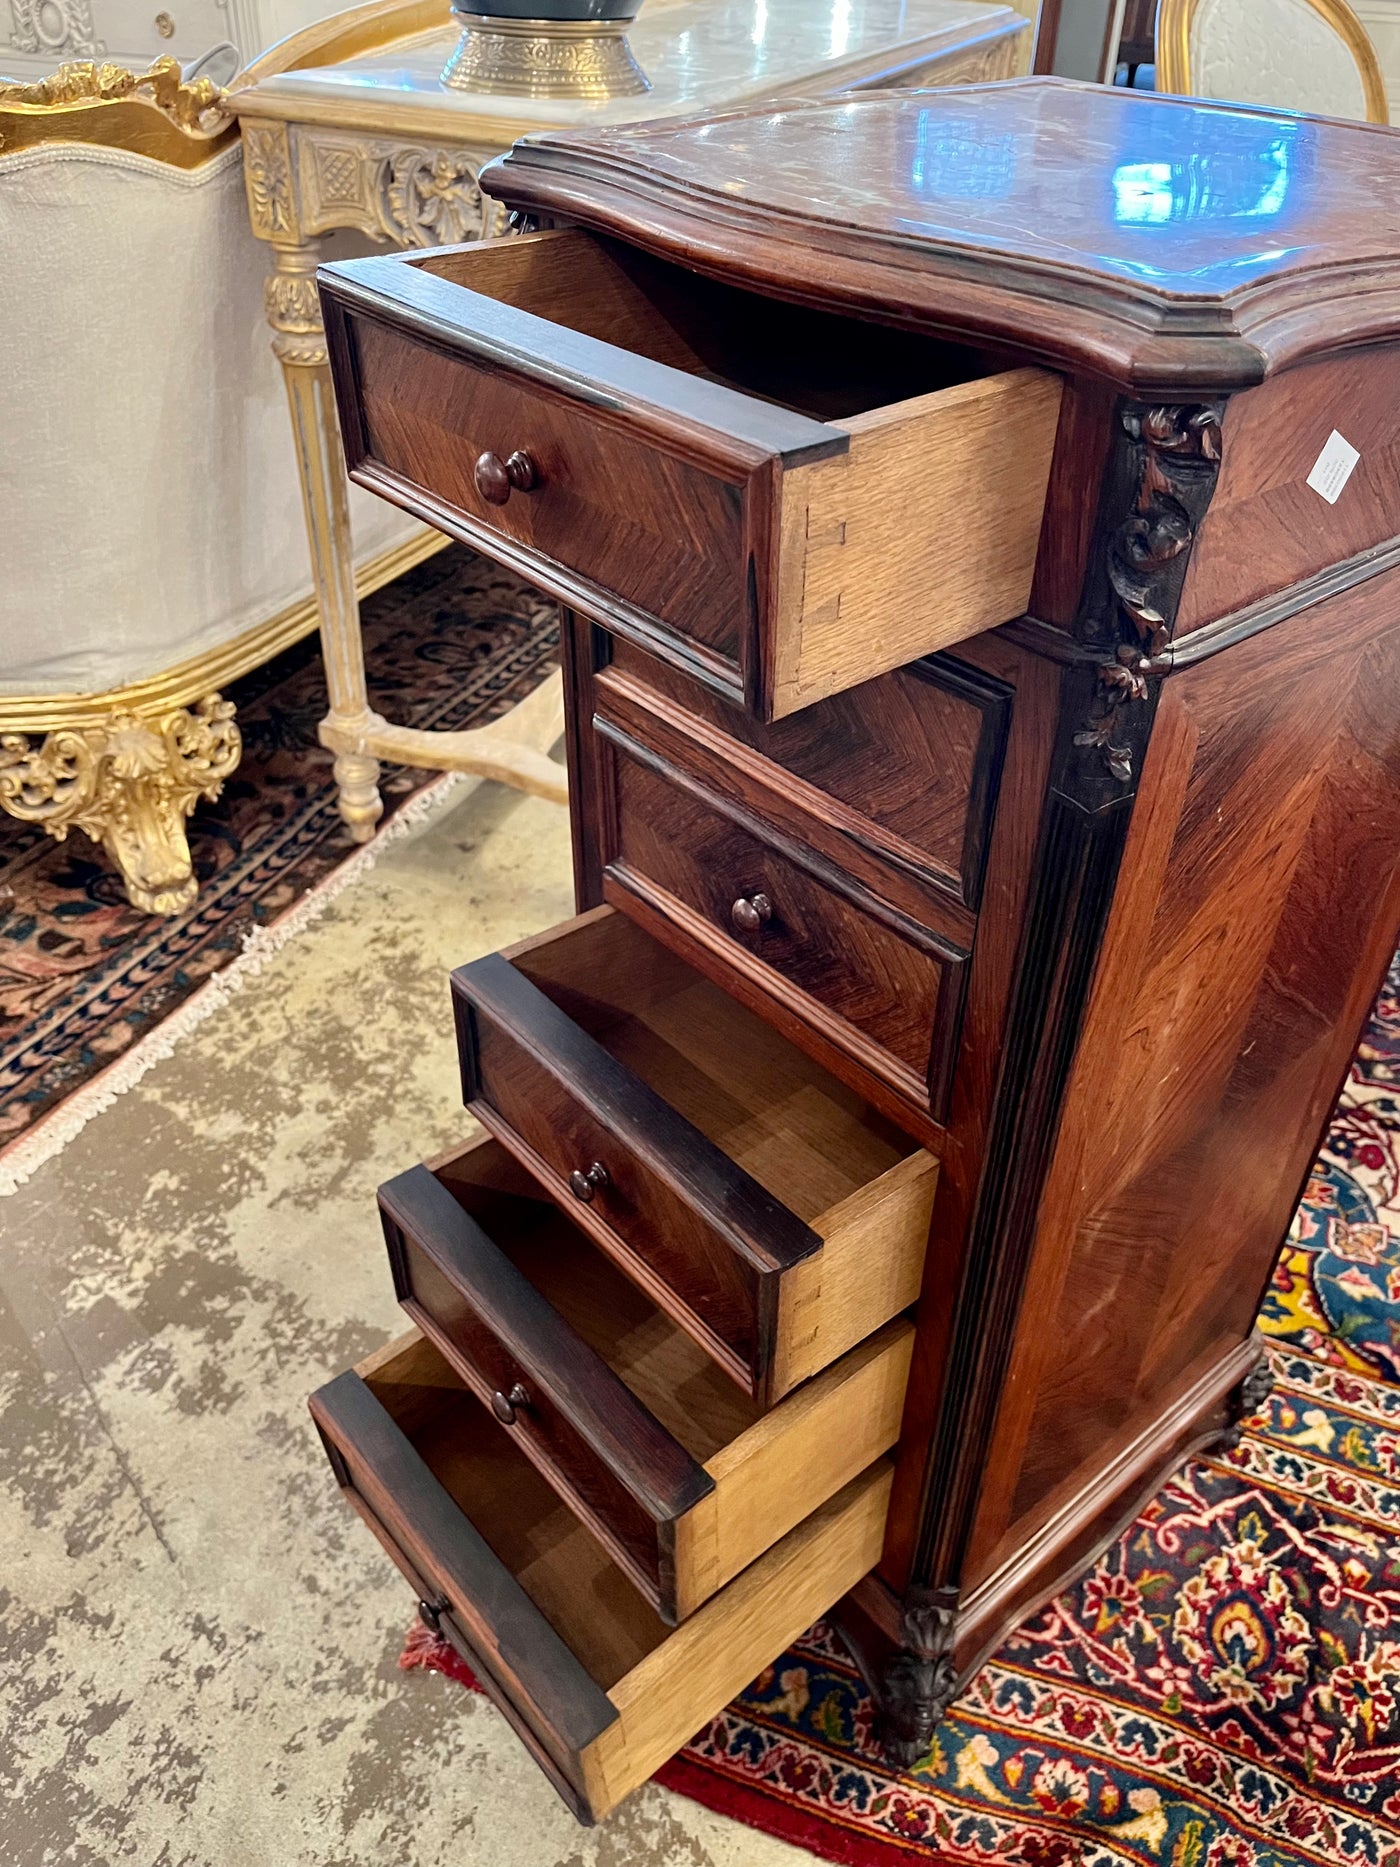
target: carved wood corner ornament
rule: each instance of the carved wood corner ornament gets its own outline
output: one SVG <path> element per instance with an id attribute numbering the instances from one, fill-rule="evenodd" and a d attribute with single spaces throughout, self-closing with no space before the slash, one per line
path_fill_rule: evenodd
<path id="1" fill-rule="evenodd" d="M 957 1617 L 958 1589 L 951 1587 L 932 1588 L 913 1586 L 906 1593 L 900 1619 L 899 1649 L 879 1681 L 880 1734 L 885 1753 L 898 1767 L 911 1768 L 927 1753 L 936 1727 L 957 1693 L 958 1675 L 952 1653 Z"/>
<path id="2" fill-rule="evenodd" d="M 1238 1446 L 1243 1436 L 1245 1421 L 1261 1410 L 1275 1386 L 1275 1371 L 1265 1349 L 1259 1359 L 1244 1377 L 1229 1399 L 1229 1422 L 1217 1441 L 1220 1450 L 1230 1450 Z"/>
<path id="3" fill-rule="evenodd" d="M 1169 668 L 1172 629 L 1191 545 L 1215 486 L 1222 456 L 1221 419 L 1224 402 L 1191 405 L 1126 405 L 1119 413 L 1134 482 L 1130 510 L 1110 536 L 1104 560 L 1111 604 L 1104 644 L 1113 654 L 1098 666 L 1095 697 L 1087 724 L 1073 736 L 1075 747 L 1096 749 L 1110 776 L 1121 785 L 1133 780 L 1135 745 L 1124 710 L 1149 700 L 1149 682 Z"/>

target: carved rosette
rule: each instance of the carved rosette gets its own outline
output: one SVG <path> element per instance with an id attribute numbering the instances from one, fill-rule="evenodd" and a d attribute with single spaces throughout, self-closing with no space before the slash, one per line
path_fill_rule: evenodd
<path id="1" fill-rule="evenodd" d="M 952 1649 L 956 1625 L 957 1589 L 910 1587 L 903 1604 L 900 1623 L 900 1649 L 885 1670 L 878 1684 L 881 1742 L 890 1762 L 903 1769 L 913 1768 L 929 1750 L 935 1728 L 956 1695 L 957 1675 Z"/>
<path id="2" fill-rule="evenodd" d="M 150 717 L 116 709 L 101 724 L 53 731 L 37 743 L 27 734 L 0 735 L 0 805 L 14 817 L 39 824 L 59 841 L 75 826 L 100 843 L 121 872 L 131 904 L 148 913 L 173 914 L 188 906 L 197 892 L 184 823 L 200 797 L 213 801 L 241 757 L 241 737 L 234 721 L 234 707 L 215 692 L 189 708 L 174 708 Z"/>
<path id="3" fill-rule="evenodd" d="M 499 206 L 482 195 L 479 184 L 480 168 L 494 153 L 488 149 L 444 145 L 392 142 L 303 124 L 294 130 L 292 180 L 297 193 L 292 212 L 303 237 L 352 226 L 372 237 L 410 248 L 462 243 L 498 232 L 504 215 Z"/>
<path id="4" fill-rule="evenodd" d="M 1172 630 L 1191 544 L 1215 486 L 1221 459 L 1221 403 L 1185 405 L 1129 405 L 1121 411 L 1121 429 L 1126 438 L 1132 486 L 1131 508 L 1112 533 L 1106 552 L 1109 616 L 1097 618 L 1103 647 L 1113 651 L 1099 666 L 1090 718 L 1074 739 L 1075 747 L 1095 749 L 1112 779 L 1125 786 L 1134 776 L 1133 710 L 1149 699 L 1149 683 L 1169 668 Z"/>
<path id="5" fill-rule="evenodd" d="M 389 154 L 383 186 L 384 201 L 390 226 L 405 245 L 425 247 L 462 243 L 482 235 L 485 210 L 479 183 L 480 162 L 462 152 L 444 148 L 400 148 Z"/>

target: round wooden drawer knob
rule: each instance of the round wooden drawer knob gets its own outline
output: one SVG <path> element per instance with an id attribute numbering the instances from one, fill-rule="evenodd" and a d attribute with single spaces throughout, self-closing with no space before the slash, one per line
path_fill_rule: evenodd
<path id="1" fill-rule="evenodd" d="M 419 1618 L 430 1631 L 439 1634 L 441 1615 L 448 1610 L 449 1603 L 444 1596 L 439 1595 L 434 1600 L 420 1599 L 418 1603 Z"/>
<path id="2" fill-rule="evenodd" d="M 519 1410 L 528 1408 L 530 1403 L 528 1392 L 522 1384 L 517 1382 L 513 1385 L 508 1394 L 498 1391 L 494 1392 L 491 1399 L 491 1405 L 494 1415 L 502 1424 L 509 1425 L 515 1422 Z"/>
<path id="3" fill-rule="evenodd" d="M 585 1203 L 591 1203 L 597 1190 L 609 1184 L 609 1174 L 601 1162 L 593 1161 L 586 1171 L 575 1169 L 569 1176 L 570 1189 L 576 1198 Z"/>
<path id="4" fill-rule="evenodd" d="M 733 903 L 730 912 L 731 921 L 742 932 L 751 934 L 760 931 L 772 919 L 773 907 L 770 899 L 764 892 L 757 892 L 748 896 L 742 896 Z"/>
<path id="5" fill-rule="evenodd" d="M 538 484 L 537 470 L 529 455 L 522 450 L 515 450 L 504 460 L 492 451 L 483 452 L 474 464 L 474 480 L 477 491 L 484 500 L 493 505 L 505 505 L 513 490 L 527 493 Z"/>

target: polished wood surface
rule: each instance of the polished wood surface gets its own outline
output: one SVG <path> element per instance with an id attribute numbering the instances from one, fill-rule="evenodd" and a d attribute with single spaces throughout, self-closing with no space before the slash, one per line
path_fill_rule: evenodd
<path id="1" fill-rule="evenodd" d="M 1131 390 L 1177 395 L 1240 388 L 1300 361 L 1391 336 L 1400 310 L 1400 146 L 1383 130 L 1040 77 L 937 94 L 909 93 L 729 113 L 718 136 L 705 121 L 553 135 L 521 144 L 483 173 L 483 184 L 518 211 L 563 217 L 706 271 L 797 300 L 1011 346 L 1019 358 L 1106 377 Z"/>
<path id="2" fill-rule="evenodd" d="M 332 362 L 347 408 L 347 460 L 352 477 L 525 570 L 560 596 L 773 720 L 1019 614 L 1031 589 L 1061 392 L 1059 377 L 1034 369 L 996 371 L 972 349 L 905 332 L 872 349 L 847 319 L 787 307 L 575 231 L 549 231 L 515 241 L 322 270 Z M 929 522 L 913 530 L 901 518 L 911 500 L 927 511 Z"/>
<path id="3" fill-rule="evenodd" d="M 411 1338 L 362 1372 L 347 1372 L 314 1395 L 311 1407 L 341 1485 L 421 1596 L 426 1619 L 453 1640 L 581 1819 L 599 1820 L 728 1702 L 762 1664 L 851 1587 L 877 1557 L 891 1468 L 880 1461 L 846 1486 L 673 1632 L 667 1627 L 512 1442 L 421 1338 Z"/>
<path id="4" fill-rule="evenodd" d="M 953 937 L 972 926 L 955 908 L 976 909 L 980 897 L 1010 709 L 1010 692 L 948 657 L 932 658 L 808 707 L 794 717 L 764 726 L 625 642 L 601 638 L 608 659 L 598 672 L 591 703 L 598 716 L 661 751 L 778 828 L 791 831 L 892 898 L 911 903 L 910 912 Z"/>
<path id="5" fill-rule="evenodd" d="M 575 1222 L 743 1387 L 770 1404 L 908 1305 L 917 1290 L 937 1174 L 935 1162 L 857 1096 L 627 918 L 604 909 L 453 974 L 466 1103 Z M 887 1262 L 877 1274 L 861 1275 L 875 1212 Z M 582 1200 L 570 1177 L 596 1163 L 605 1170 Z"/>
<path id="6" fill-rule="evenodd" d="M 530 566 L 498 532 L 473 535 L 569 602 L 563 633 L 579 920 L 458 975 L 465 1078 L 471 1104 L 533 1181 L 750 1413 L 725 1445 L 690 1439 L 655 1385 L 639 1395 L 658 1432 L 655 1495 L 709 1479 L 672 1524 L 713 1515 L 725 1461 L 772 1442 L 851 1367 L 888 1397 L 889 1330 L 915 1318 L 880 1555 L 838 1611 L 874 1689 L 890 1757 L 914 1763 L 961 1684 L 1020 1617 L 1070 1582 L 1191 1451 L 1229 1442 L 1268 1388 L 1254 1313 L 1366 1013 L 1400 935 L 1400 537 L 1395 410 L 1400 331 L 1392 205 L 1370 206 L 1398 145 L 1373 130 L 1048 83 L 543 139 L 496 165 L 489 182 L 517 212 L 587 226 L 483 257 L 498 307 L 573 330 L 549 255 L 575 251 L 614 352 L 635 351 L 636 383 L 675 370 L 689 397 L 738 396 L 748 423 L 803 421 L 840 440 L 800 461 L 772 447 L 744 484 L 754 606 L 721 653 L 694 631 L 654 629 L 560 563 Z M 916 462 L 870 521 L 880 563 L 842 590 L 825 694 L 771 632 L 793 595 L 781 562 L 792 487 L 846 474 L 866 423 L 893 434 L 912 405 L 992 404 L 1017 379 L 1046 407 L 1045 364 L 1059 365 L 1048 473 L 1021 613 L 926 656 L 902 630 L 917 555 L 948 520 L 940 462 Z M 464 356 L 449 304 L 400 303 L 352 265 L 331 286 L 343 311 Z M 534 1291 L 629 1386 L 575 1271 Z M 770 1488 L 786 1522 L 807 1488 L 756 1455 L 736 1535 L 762 1536 Z M 969 559 L 994 552 L 996 493 L 968 472 L 961 534 Z M 625 441 L 658 434 L 680 406 L 637 395 L 606 412 Z M 482 1360 L 479 1391 L 518 1421 L 529 1367 Z M 419 487 L 440 482 L 447 431 L 402 464 Z M 1315 466 L 1334 431 L 1357 452 L 1352 472 L 1319 484 Z M 901 666 L 866 638 L 863 605 L 880 592 Z M 352 429 L 371 392 L 347 363 L 339 378 Z M 551 334 L 525 369 L 539 395 L 561 355 Z M 825 590 L 805 547 L 801 612 Z M 944 465 L 968 438 L 939 432 Z M 783 714 L 788 675 L 808 704 Z M 573 1507 L 598 1515 L 584 1479 Z"/>
<path id="7" fill-rule="evenodd" d="M 762 989 L 799 1007 L 801 1018 L 916 1105 L 928 1107 L 937 1121 L 944 1113 L 960 1024 L 968 951 L 902 916 L 796 842 L 767 833 L 742 807 L 719 799 L 640 744 L 608 728 L 604 812 L 605 891 L 610 900 L 636 894 L 721 956 L 727 969 L 748 971 Z"/>
<path id="8" fill-rule="evenodd" d="M 487 1138 L 434 1165 L 414 1168 L 379 1189 L 397 1292 L 406 1311 L 461 1378 L 512 1432 L 513 1439 L 670 1625 L 682 1620 L 808 1514 L 890 1448 L 898 1436 L 914 1329 L 901 1317 L 866 1339 L 782 1404 L 765 1413 L 551 1203 L 499 1143 Z"/>

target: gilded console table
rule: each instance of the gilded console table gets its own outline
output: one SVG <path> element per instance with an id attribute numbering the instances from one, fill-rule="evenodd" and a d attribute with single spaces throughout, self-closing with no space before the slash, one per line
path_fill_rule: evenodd
<path id="1" fill-rule="evenodd" d="M 367 693 L 350 547 L 344 475 L 314 281 L 323 236 L 344 228 L 408 250 L 469 241 L 499 230 L 502 217 L 477 186 L 480 167 L 531 129 L 672 115 L 773 94 L 948 83 L 1013 76 L 1028 66 L 1028 23 L 1009 6 L 970 0 L 871 0 L 854 10 L 829 0 L 649 0 L 628 37 L 634 57 L 651 83 L 648 92 L 601 101 L 472 93 L 444 88 L 440 76 L 459 39 L 441 0 L 375 1 L 287 39 L 248 69 L 229 98 L 242 123 L 252 230 L 273 248 L 266 307 L 287 384 L 300 465 L 330 704 L 320 738 L 334 753 L 341 814 L 358 840 L 368 839 L 379 816 L 378 761 L 480 773 L 562 802 L 567 795 L 560 768 L 544 755 L 563 729 L 559 685 L 549 682 L 503 720 L 467 733 L 423 732 L 388 723 L 372 710 Z"/>

